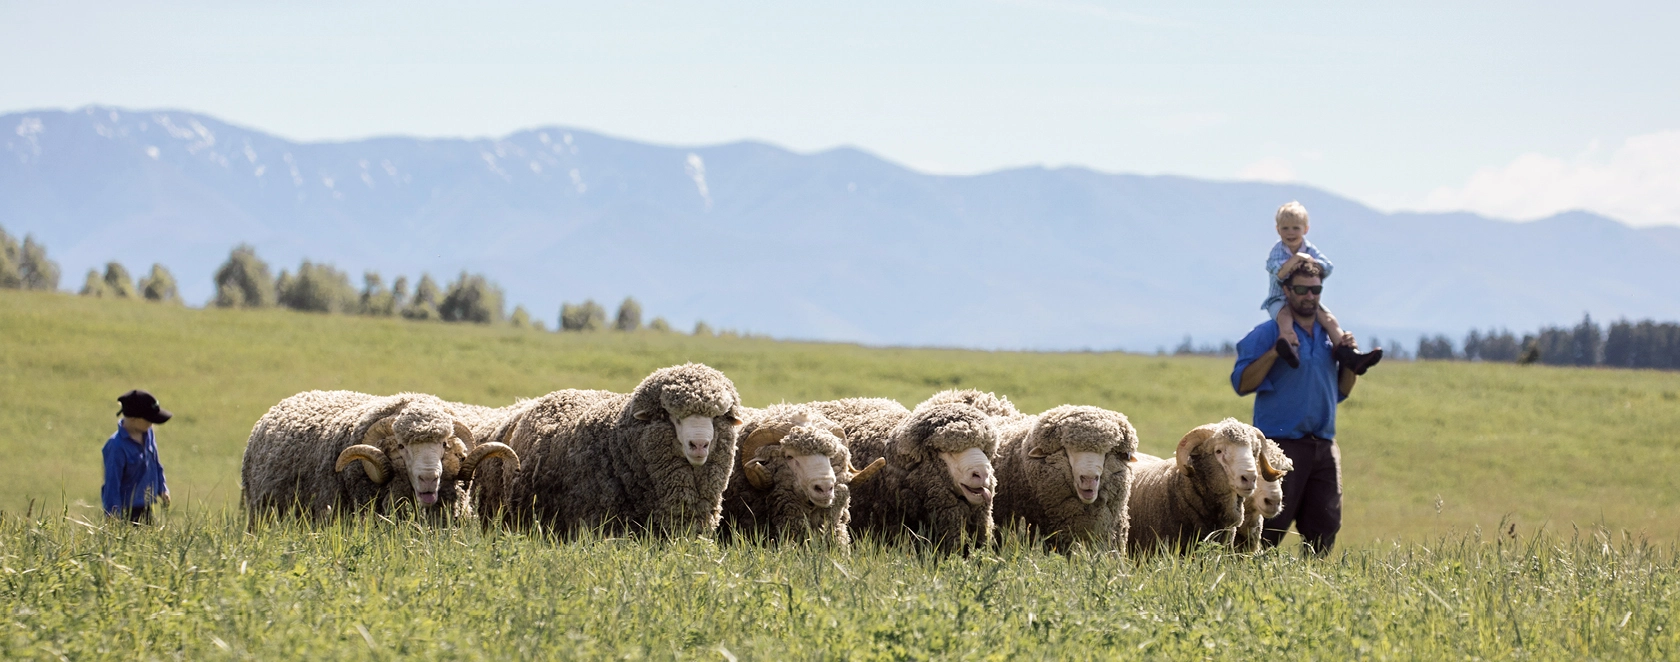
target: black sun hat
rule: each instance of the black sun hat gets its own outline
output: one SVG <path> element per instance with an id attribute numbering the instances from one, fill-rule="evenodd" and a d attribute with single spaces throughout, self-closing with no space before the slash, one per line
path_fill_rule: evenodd
<path id="1" fill-rule="evenodd" d="M 156 398 L 148 391 L 135 389 L 119 396 L 118 400 L 122 406 L 120 411 L 121 415 L 128 417 L 142 418 L 155 424 L 162 424 L 172 419 L 172 413 L 160 407 Z"/>

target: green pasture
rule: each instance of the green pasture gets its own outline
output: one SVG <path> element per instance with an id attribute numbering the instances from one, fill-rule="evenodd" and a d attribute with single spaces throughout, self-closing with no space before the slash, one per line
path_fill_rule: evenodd
<path id="1" fill-rule="evenodd" d="M 6 481 L 0 481 L 0 509 L 13 512 L 45 508 L 92 516 L 97 511 L 101 444 L 114 430 L 115 396 L 133 387 L 152 389 L 178 417 L 159 429 L 160 450 L 175 498 L 211 509 L 238 504 L 238 462 L 251 425 L 272 403 L 301 390 L 343 388 L 375 393 L 422 391 L 465 402 L 496 406 L 566 387 L 628 390 L 655 368 L 692 360 L 728 373 L 749 406 L 854 396 L 887 396 L 912 405 L 941 388 L 973 387 L 1005 394 L 1025 410 L 1037 412 L 1062 403 L 1098 405 L 1125 413 L 1139 430 L 1144 452 L 1169 454 L 1184 431 L 1229 415 L 1247 420 L 1252 402 L 1231 393 L 1228 359 L 1108 353 L 1041 353 L 869 348 L 851 345 L 639 333 L 556 334 L 507 328 L 309 314 L 288 311 L 198 310 L 133 301 L 98 300 L 51 294 L 0 290 L 0 450 L 9 460 Z M 1567 533 L 1575 527 L 1624 531 L 1662 541 L 1680 540 L 1680 373 L 1439 362 L 1389 362 L 1362 379 L 1338 417 L 1346 499 L 1345 544 L 1425 539 L 1513 521 L 1520 532 L 1541 527 Z"/>
<path id="2" fill-rule="evenodd" d="M 1189 557 L 1129 561 L 1107 556 L 1047 554 L 1013 542 L 968 556 L 930 556 L 861 541 L 851 550 L 714 543 L 696 537 L 665 542 L 590 537 L 561 544 L 539 537 L 479 534 L 475 526 L 432 531 L 409 522 L 364 521 L 312 530 L 286 525 L 246 535 L 241 518 L 229 512 L 176 508 L 158 529 L 9 513 L 0 523 L 0 659 L 591 659 L 806 660 L 986 659 L 1664 659 L 1680 650 L 1676 549 L 1603 533 L 1464 536 L 1400 545 L 1372 545 L 1316 561 L 1274 551 L 1250 557 L 1203 550 Z"/>
<path id="3" fill-rule="evenodd" d="M 810 659 L 1244 659 L 1282 654 L 1295 659 L 1663 659 L 1680 650 L 1680 512 L 1674 466 L 1680 441 L 1680 374 L 1463 363 L 1386 363 L 1362 381 L 1340 415 L 1347 521 L 1336 555 L 1301 559 L 1290 548 L 1247 557 L 1208 547 L 1182 559 L 1048 554 L 1017 539 L 965 556 L 936 556 L 862 539 L 851 549 L 592 537 L 571 541 L 378 519 L 311 528 L 288 522 L 250 534 L 237 507 L 239 457 L 250 426 L 271 404 L 302 389 L 346 388 L 378 393 L 414 390 L 492 406 L 566 387 L 629 389 L 652 369 L 686 360 L 725 370 L 749 404 L 880 395 L 911 403 L 954 385 L 998 391 L 1032 412 L 1070 401 L 1122 410 L 1141 431 L 1144 451 L 1165 455 L 1188 428 L 1227 416 L 1245 417 L 1250 403 L 1230 393 L 1228 360 L 1102 353 L 1030 353 L 903 349 L 643 333 L 566 334 L 276 311 L 196 310 L 145 303 L 0 290 L 0 449 L 8 460 L 0 498 L 0 659 Z M 99 516 L 100 446 L 114 429 L 115 396 L 135 386 L 154 390 L 177 417 L 160 430 L 160 446 L 177 504 L 153 528 L 134 528 Z"/>

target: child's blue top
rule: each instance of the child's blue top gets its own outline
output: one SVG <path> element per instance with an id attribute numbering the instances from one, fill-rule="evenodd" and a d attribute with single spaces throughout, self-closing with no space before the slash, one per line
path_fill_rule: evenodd
<path id="1" fill-rule="evenodd" d="M 136 443 L 120 423 L 117 432 L 108 440 L 103 449 L 105 472 L 101 496 L 103 509 L 110 514 L 119 515 L 121 510 L 144 508 L 159 495 L 168 492 L 156 446 L 154 430 L 147 430 L 142 443 Z"/>
<path id="2" fill-rule="evenodd" d="M 1260 308 L 1265 311 L 1275 302 L 1280 302 L 1285 300 L 1282 284 L 1277 270 L 1294 255 L 1281 240 L 1271 250 L 1267 258 L 1266 269 L 1269 276 L 1269 294 Z M 1313 258 L 1322 268 L 1324 278 L 1328 278 L 1333 270 L 1333 264 L 1309 241 L 1303 237 L 1301 251 Z"/>

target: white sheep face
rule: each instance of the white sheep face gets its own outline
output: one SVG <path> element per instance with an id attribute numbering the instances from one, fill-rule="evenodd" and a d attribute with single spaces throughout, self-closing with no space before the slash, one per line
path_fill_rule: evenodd
<path id="1" fill-rule="evenodd" d="M 409 481 L 418 502 L 426 506 L 434 506 L 438 503 L 440 484 L 443 471 L 443 457 L 448 448 L 442 440 L 402 444 L 396 450 L 396 454 L 406 467 Z"/>
<path id="2" fill-rule="evenodd" d="M 1258 481 L 1258 467 L 1252 451 L 1245 439 L 1229 440 L 1220 438 L 1212 440 L 1214 454 L 1218 462 L 1224 469 L 1232 487 L 1238 496 L 1246 499 L 1255 491 Z"/>
<path id="3" fill-rule="evenodd" d="M 784 456 L 786 463 L 794 473 L 799 491 L 808 498 L 811 504 L 819 508 L 827 508 L 833 504 L 835 495 L 836 476 L 829 457 L 819 454 L 797 455 L 785 451 Z"/>
<path id="4" fill-rule="evenodd" d="M 1084 503 L 1090 504 L 1098 498 L 1105 462 L 1104 453 L 1068 450 L 1067 457 L 1070 474 L 1077 497 Z"/>
<path id="5" fill-rule="evenodd" d="M 1250 502 L 1257 505 L 1257 510 L 1263 518 L 1274 518 L 1281 512 L 1283 505 L 1282 483 L 1281 479 L 1277 481 L 1260 481 L 1253 494 L 1250 498 Z"/>
<path id="6" fill-rule="evenodd" d="M 992 501 L 995 481 L 990 462 L 982 450 L 974 447 L 958 453 L 942 452 L 938 455 L 946 466 L 953 482 L 953 488 L 971 504 L 980 505 Z"/>
<path id="7" fill-rule="evenodd" d="M 672 414 L 671 419 L 676 431 L 677 452 L 685 458 L 692 466 L 699 466 L 706 463 L 715 435 L 712 417 L 697 415 L 679 418 Z"/>

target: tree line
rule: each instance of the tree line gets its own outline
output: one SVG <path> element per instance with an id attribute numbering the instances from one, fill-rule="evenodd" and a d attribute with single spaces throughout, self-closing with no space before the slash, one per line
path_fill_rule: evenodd
<path id="1" fill-rule="evenodd" d="M 1444 335 L 1420 336 L 1416 354 L 1418 359 L 1435 360 L 1491 361 L 1576 366 L 1596 366 L 1680 370 L 1680 323 L 1649 320 L 1633 321 L 1623 319 L 1602 327 L 1587 314 L 1573 327 L 1548 326 L 1519 337 L 1506 329 L 1471 330 L 1459 346 Z"/>

